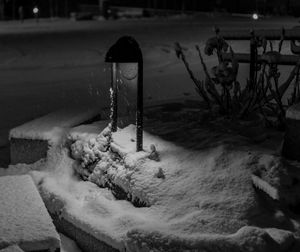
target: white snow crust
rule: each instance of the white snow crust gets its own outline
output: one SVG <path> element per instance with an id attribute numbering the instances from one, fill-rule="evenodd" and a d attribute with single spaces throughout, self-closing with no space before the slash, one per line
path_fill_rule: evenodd
<path id="1" fill-rule="evenodd" d="M 31 121 L 17 127 L 11 130 L 9 134 L 9 138 L 34 139 L 50 141 L 50 144 L 59 142 L 62 138 L 65 133 L 65 130 L 80 124 L 98 115 L 100 110 L 99 108 L 91 108 L 82 106 L 84 107 L 66 108 L 62 109 L 51 113 L 44 116 Z"/>
<path id="2" fill-rule="evenodd" d="M 286 118 L 294 120 L 300 120 L 300 105 L 298 104 L 296 104 L 292 106 L 287 109 L 286 114 Z"/>
<path id="3" fill-rule="evenodd" d="M 109 121 L 104 120 L 102 121 L 97 121 L 91 124 L 81 125 L 78 126 L 71 129 L 68 133 L 68 137 L 73 140 L 75 141 L 78 140 L 84 140 L 86 141 L 92 138 L 96 138 L 107 126 L 109 123 Z"/>
<path id="4" fill-rule="evenodd" d="M 54 196 L 59 203 L 57 209 L 66 218 L 91 234 L 122 250 L 126 245 L 129 251 L 173 251 L 194 251 L 201 246 L 210 251 L 221 249 L 229 251 L 278 251 L 278 245 L 274 244 L 276 235 L 266 230 L 246 226 L 264 219 L 267 223 L 258 223 L 262 226 L 274 226 L 279 220 L 288 221 L 285 214 L 275 209 L 271 214 L 261 209 L 251 182 L 251 174 L 260 164 L 270 171 L 278 160 L 271 156 L 267 156 L 268 162 L 262 162 L 263 156 L 240 150 L 236 152 L 221 144 L 218 148 L 213 148 L 210 143 L 214 141 L 214 137 L 203 133 L 201 138 L 197 132 L 187 137 L 183 132 L 177 138 L 191 138 L 201 150 L 192 151 L 147 135 L 145 153 L 134 154 L 134 141 L 128 145 L 134 138 L 134 129 L 130 127 L 115 134 L 112 149 L 124 158 L 124 163 L 111 165 L 112 160 L 111 156 L 104 157 L 94 173 L 100 186 L 107 178 L 105 172 L 109 171 L 110 179 L 135 196 L 145 201 L 151 206 L 147 208 L 136 208 L 126 201 L 117 201 L 108 189 L 102 189 L 89 182 L 83 182 L 73 175 L 73 167 L 79 167 L 69 156 L 68 150 L 54 150 L 50 159 L 30 166 L 20 165 L 12 167 L 3 173 L 8 174 L 24 173 L 36 169 L 45 171 L 32 173 L 36 183 L 40 183 L 45 198 Z M 61 43 L 55 43 L 56 36 L 41 43 L 39 39 L 26 43 L 17 37 L 21 43 L 12 48 L 5 47 L 2 70 L 4 82 L 1 91 L 7 110 L 3 110 L 2 118 L 8 118 L 2 124 L 1 136 L 6 136 L 8 128 L 35 115 L 36 111 L 45 111 L 49 107 L 64 106 L 75 101 L 87 99 L 99 100 L 98 85 L 101 91 L 106 90 L 104 83 L 99 84 L 104 78 L 102 73 L 95 77 L 90 75 L 99 71 L 100 58 L 98 49 L 105 51 L 105 47 L 115 41 L 115 31 L 125 31 L 138 35 L 144 52 L 147 72 L 145 79 L 145 100 L 149 103 L 187 95 L 195 96 L 194 88 L 180 62 L 172 52 L 172 45 L 180 36 L 180 41 L 188 48 L 193 48 L 195 43 L 200 43 L 200 48 L 204 45 L 203 41 L 214 34 L 207 27 L 215 25 L 216 20 L 205 17 L 199 20 L 185 19 L 169 24 L 163 19 L 150 23 L 154 32 L 148 33 L 149 21 L 138 22 L 106 22 L 102 24 L 85 22 L 63 24 L 59 23 L 52 27 L 55 22 L 38 27 L 25 24 L 22 30 L 16 29 L 17 25 L 7 27 L 1 24 L 2 32 L 16 34 L 36 30 L 46 32 L 59 29 L 61 34 L 66 34 Z M 55 142 L 65 135 L 64 126 L 57 117 L 34 124 L 26 124 L 11 131 L 11 137 L 51 140 Z M 98 153 L 104 146 L 103 138 L 95 139 L 92 130 L 86 135 L 77 132 L 71 136 L 80 140 L 74 148 L 79 156 L 84 152 L 83 166 L 88 167 L 91 161 L 99 161 Z M 221 28 L 235 30 L 252 26 L 251 22 L 247 21 L 226 19 L 222 17 L 217 20 Z M 257 27 L 264 28 L 279 26 L 284 22 L 287 28 L 294 26 L 296 20 L 267 20 L 261 23 L 257 23 Z M 81 39 L 69 43 L 69 35 L 66 31 L 86 28 L 93 36 L 76 36 Z M 194 49 L 187 50 L 193 70 L 199 69 L 199 59 Z M 149 160 L 149 144 L 155 144 L 162 162 Z M 235 51 L 244 50 L 250 46 L 237 42 L 231 42 Z M 248 65 L 244 65 L 240 77 L 243 82 L 248 75 Z M 270 178 L 274 185 L 281 186 L 277 175 Z M 205 58 L 209 66 L 215 64 L 215 59 Z M 34 91 L 24 95 L 24 81 L 27 88 Z M 284 231 L 278 237 L 291 237 L 290 233 Z M 70 94 L 70 84 L 75 86 L 73 94 Z M 10 94 L 21 101 L 16 103 Z M 285 43 L 284 52 L 290 47 Z M 83 82 L 81 76 L 88 76 Z M 96 33 L 100 29 L 106 33 Z M 289 71 L 283 71 L 284 77 Z M 165 176 L 156 176 L 161 172 Z M 87 89 L 91 77 L 92 82 Z M 41 108 L 37 108 L 36 104 L 40 104 Z M 105 94 L 100 100 L 105 100 Z M 90 139 L 87 143 L 84 138 Z M 56 128 L 58 121 L 60 126 Z"/>
<path id="5" fill-rule="evenodd" d="M 55 249 L 60 247 L 60 240 L 50 217 L 30 175 L 23 175 L 21 176 L 8 176 L 0 177 L 0 203 L 1 207 L 0 216 L 0 248 L 10 244 L 17 244 L 22 249 L 26 251 L 31 251 L 51 249 Z"/>
<path id="6" fill-rule="evenodd" d="M 23 252 L 22 248 L 21 250 L 20 247 L 16 245 L 13 245 L 8 247 L 4 249 L 1 249 L 0 251 L 3 252 Z"/>
<path id="7" fill-rule="evenodd" d="M 75 158 L 83 157 L 82 163 L 70 158 L 67 151 L 62 151 L 62 157 L 52 164 L 55 168 L 55 173 L 31 172 L 45 200 L 51 199 L 51 204 L 47 204 L 49 211 L 58 213 L 62 217 L 88 233 L 121 251 L 190 251 L 251 251 L 281 251 L 282 247 L 290 248 L 295 238 L 286 223 L 296 223 L 275 207 L 271 212 L 258 199 L 252 184 L 251 174 L 259 167 L 264 166 L 268 170 L 284 169 L 280 164 L 280 159 L 274 156 L 244 149 L 236 150 L 236 142 L 220 144 L 216 147 L 194 150 L 184 148 L 147 133 L 144 137 L 144 152 L 135 153 L 135 126 L 131 125 L 112 134 L 111 151 L 105 151 L 110 137 L 106 128 L 96 139 L 89 139 L 85 144 L 82 139 L 75 143 L 72 152 L 76 152 Z M 147 203 L 148 207 L 137 208 L 125 200 L 117 200 L 108 188 L 100 188 L 90 182 L 84 182 L 74 175 L 74 170 L 84 170 L 88 179 L 102 187 L 108 180 L 119 186 L 134 199 L 138 199 Z M 159 159 L 152 159 L 153 145 L 159 155 Z M 92 173 L 87 171 L 94 161 L 98 162 Z M 287 230 L 276 229 L 277 226 L 286 226 Z M 281 182 L 277 179 L 273 186 L 279 186 Z M 268 227 L 275 227 L 271 231 Z M 205 135 L 209 138 L 214 136 Z"/>

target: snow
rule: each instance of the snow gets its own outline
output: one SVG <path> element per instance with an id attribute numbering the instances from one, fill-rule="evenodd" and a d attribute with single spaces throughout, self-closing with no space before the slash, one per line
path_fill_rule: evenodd
<path id="1" fill-rule="evenodd" d="M 8 247 L 4 249 L 1 249 L 0 251 L 3 252 L 23 252 L 23 250 L 21 250 L 19 246 L 15 245 L 13 245 Z"/>
<path id="2" fill-rule="evenodd" d="M 66 129 L 70 128 L 93 118 L 99 115 L 100 108 L 73 107 L 71 108 L 67 108 L 56 111 L 39 118 L 26 123 L 11 130 L 9 136 L 11 138 L 31 139 L 32 140 L 46 140 L 50 142 L 50 144 L 54 143 L 58 143 L 60 139 L 62 139 L 64 134 L 66 134 Z"/>
<path id="3" fill-rule="evenodd" d="M 122 251 L 124 250 L 124 246 L 123 241 L 126 236 L 126 233 L 128 224 L 141 223 L 146 217 L 144 211 L 135 208 L 128 201 L 116 201 L 114 197 L 109 190 L 99 188 L 94 184 L 76 180 L 76 178 L 68 179 L 60 173 L 53 176 L 46 176 L 37 171 L 32 174 L 38 182 L 42 179 L 43 183 L 39 186 L 44 199 L 52 199 L 51 206 L 47 208 L 53 213 L 59 213 L 60 217 L 74 224 L 78 227 L 95 237 L 105 242 Z M 75 161 L 65 157 L 65 161 L 60 164 L 63 168 L 70 167 Z"/>
<path id="4" fill-rule="evenodd" d="M 280 227 L 291 230 L 300 225 L 277 207 L 260 200 L 252 185 L 251 174 L 261 177 L 278 190 L 292 185 L 291 179 L 285 175 L 285 165 L 273 154 L 267 154 L 258 147 L 249 147 L 244 138 L 213 132 L 209 129 L 201 128 L 202 122 L 181 126 L 179 118 L 170 123 L 160 123 L 160 127 L 147 130 L 152 134 L 145 134 L 145 152 L 135 153 L 135 128 L 130 126 L 113 134 L 113 143 L 107 133 L 97 136 L 99 128 L 92 126 L 80 126 L 71 131 L 70 140 L 75 142 L 72 146 L 72 159 L 68 149 L 52 149 L 49 159 L 29 166 L 21 165 L 11 167 L 3 174 L 31 173 L 45 200 L 54 200 L 48 206 L 50 212 L 54 212 L 99 239 L 122 251 L 158 251 L 193 251 L 201 248 L 214 251 L 268 251 L 279 251 L 283 246 L 286 251 L 295 239 L 290 232 L 269 227 Z M 117 22 L 111 21 L 101 23 L 95 22 L 67 23 L 42 23 L 39 28 L 30 23 L 18 30 L 12 28 L 15 24 L 4 27 L 0 32 L 4 39 L 0 72 L 4 81 L 0 91 L 5 109 L 1 113 L 1 135 L 5 137 L 8 129 L 46 112 L 68 105 L 81 103 L 88 100 L 101 107 L 109 104 L 109 83 L 106 79 L 107 71 L 102 60 L 107 48 L 119 37 L 120 32 L 134 35 L 141 44 L 145 61 L 145 104 L 155 104 L 162 101 L 186 97 L 195 98 L 194 88 L 181 63 L 173 53 L 173 42 L 178 41 L 185 45 L 192 69 L 199 70 L 199 59 L 193 49 L 195 44 L 204 45 L 205 40 L 214 35 L 210 27 L 217 24 L 223 29 L 249 29 L 253 26 L 249 21 L 227 18 L 214 19 L 201 17 L 197 18 L 185 18 L 171 21 L 166 19 Z M 11 132 L 11 137 L 51 139 L 55 142 L 69 137 L 64 129 L 74 122 L 64 124 L 57 116 L 26 125 Z M 109 189 L 100 188 L 93 183 L 103 186 L 111 180 L 134 198 L 145 202 L 148 207 L 136 208 L 128 200 L 117 200 Z M 256 28 L 281 27 L 284 22 L 285 28 L 295 26 L 297 19 L 270 19 L 257 22 Z M 249 46 L 240 42 L 231 42 L 235 51 L 247 51 Z M 73 170 L 80 171 L 94 183 L 81 181 Z M 242 65 L 240 69 L 242 83 L 248 74 L 248 66 Z M 152 146 L 155 146 L 160 159 L 151 160 Z M 212 57 L 205 59 L 209 67 L 216 63 Z M 284 53 L 289 46 L 284 43 Z M 41 42 L 40 33 L 45 37 Z M 107 152 L 109 145 L 112 152 Z M 200 70 L 197 75 L 203 75 Z M 42 130 L 34 131 L 37 127 Z M 283 78 L 287 71 L 283 71 Z"/>
<path id="5" fill-rule="evenodd" d="M 0 199 L 1 204 L 0 223 L 1 228 L 0 231 L 0 247 L 12 244 L 18 244 L 24 251 L 31 251 L 51 249 L 55 249 L 60 247 L 60 240 L 51 219 L 39 194 L 30 176 L 28 175 L 23 175 L 21 176 L 10 176 L 0 177 L 0 188 L 1 192 Z"/>
<path id="6" fill-rule="evenodd" d="M 265 251 L 280 251 L 281 247 L 268 232 L 262 229 L 254 227 L 246 226 L 242 228 L 235 234 L 226 236 L 222 235 L 205 235 L 189 237 L 185 237 L 184 235 L 180 235 L 164 234 L 163 232 L 153 231 L 145 231 L 135 230 L 129 233 L 129 238 L 133 242 L 129 244 L 129 251 L 137 252 L 152 251 L 150 249 L 154 243 L 156 247 L 153 251 L 188 251 L 212 251 L 216 252 L 233 251 L 256 251 L 260 252 Z M 283 233 L 286 234 L 291 235 L 288 231 Z"/>
<path id="7" fill-rule="evenodd" d="M 109 123 L 109 121 L 105 120 L 101 121 L 98 121 L 91 124 L 81 125 L 78 126 L 73 128 L 68 132 L 69 138 L 73 140 L 73 141 L 80 140 L 88 140 L 92 138 L 96 138 L 103 130 L 105 128 L 106 128 Z"/>
<path id="8" fill-rule="evenodd" d="M 29 173 L 30 171 L 35 170 L 45 169 L 46 164 L 46 161 L 42 159 L 42 160 L 39 161 L 31 165 L 18 164 L 16 165 L 10 165 L 9 168 L 0 168 L 0 176 L 17 175 L 24 175 Z"/>
<path id="9" fill-rule="evenodd" d="M 284 186 L 276 170 L 284 172 L 285 167 L 277 157 L 254 148 L 242 138 L 231 135 L 220 135 L 204 129 L 194 132 L 194 140 L 177 134 L 178 140 L 184 138 L 193 148 L 188 148 L 163 140 L 159 137 L 145 132 L 144 139 L 144 152 L 135 153 L 135 126 L 131 125 L 112 134 L 111 153 L 105 147 L 109 141 L 107 128 L 95 139 L 79 140 L 80 144 L 74 147 L 73 151 L 77 150 L 75 157 L 77 161 L 68 156 L 67 151 L 63 152 L 62 158 L 54 164 L 55 172 L 31 172 L 45 200 L 54 199 L 50 206 L 49 212 L 59 213 L 61 217 L 104 242 L 121 251 L 158 251 L 174 251 L 174 248 L 182 247 L 187 251 L 204 248 L 222 252 L 225 246 L 228 251 L 247 251 L 251 248 L 255 251 L 279 251 L 281 247 L 290 248 L 295 238 L 291 232 L 274 227 L 284 227 L 288 230 L 295 229 L 298 224 L 274 205 L 272 210 L 257 198 L 257 193 L 253 188 L 251 176 L 264 166 L 265 173 L 260 175 L 279 190 Z M 126 200 L 117 200 L 109 189 L 101 188 L 109 181 L 122 188 L 130 197 L 132 201 L 137 200 L 146 203 L 147 207 L 137 208 Z M 84 172 L 85 177 L 98 185 L 82 181 L 74 175 L 74 170 Z M 160 126 L 170 135 L 171 123 Z M 154 148 L 160 156 L 155 160 L 150 159 Z M 202 136 L 205 130 L 206 141 L 199 141 L 196 136 Z M 206 145 L 214 138 L 215 144 Z M 121 157 L 116 160 L 116 153 Z M 180 127 L 175 128 L 183 133 Z M 86 148 L 79 147 L 82 143 Z M 79 162 L 80 158 L 87 161 Z"/>
<path id="10" fill-rule="evenodd" d="M 296 104 L 292 106 L 287 109 L 286 114 L 286 118 L 294 120 L 300 120 L 300 110 L 299 106 L 300 106 L 299 104 Z"/>
<path id="11" fill-rule="evenodd" d="M 81 251 L 78 247 L 74 241 L 64 235 L 60 233 L 59 236 L 60 234 L 61 244 L 61 252 L 81 252 Z"/>

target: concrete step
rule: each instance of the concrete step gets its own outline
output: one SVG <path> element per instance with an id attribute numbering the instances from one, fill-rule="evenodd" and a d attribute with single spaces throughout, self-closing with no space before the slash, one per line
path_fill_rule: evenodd
<path id="1" fill-rule="evenodd" d="M 45 204 L 53 220 L 55 226 L 58 231 L 63 234 L 75 241 L 79 248 L 84 252 L 118 252 L 119 250 L 113 247 L 109 244 L 103 241 L 99 238 L 97 234 L 98 232 L 89 226 L 89 224 L 83 219 L 78 219 L 73 215 L 69 212 L 65 206 L 65 199 L 58 195 L 49 188 L 44 187 L 42 183 L 39 187 L 39 190 Z"/>
<path id="2" fill-rule="evenodd" d="M 12 245 L 18 245 L 22 250 L 27 252 L 36 251 L 60 251 L 60 239 L 51 218 L 39 193 L 32 179 L 29 175 L 23 175 L 21 176 L 8 176 L 0 177 L 0 203 L 1 207 L 0 216 L 0 249 L 6 248 Z"/>
<path id="3" fill-rule="evenodd" d="M 65 108 L 51 113 L 26 123 L 10 130 L 9 136 L 10 142 L 10 154 L 11 164 L 25 163 L 30 164 L 47 157 L 47 153 L 50 147 L 61 144 L 61 141 L 71 128 L 83 124 L 93 122 L 100 119 L 100 108 L 96 107 L 75 107 L 71 108 Z"/>

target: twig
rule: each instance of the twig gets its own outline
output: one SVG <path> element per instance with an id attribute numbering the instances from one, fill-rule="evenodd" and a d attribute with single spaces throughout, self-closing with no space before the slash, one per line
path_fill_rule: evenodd
<path id="1" fill-rule="evenodd" d="M 179 58 L 182 60 L 188 72 L 190 77 L 193 81 L 196 87 L 197 92 L 199 93 L 207 104 L 209 108 L 211 108 L 211 104 L 210 100 L 205 91 L 203 87 L 203 82 L 202 82 L 195 77 L 192 71 L 189 66 L 189 64 L 186 59 L 185 55 L 183 52 L 181 45 L 177 42 L 176 44 L 175 42 L 175 48 L 178 59 Z"/>
<path id="2" fill-rule="evenodd" d="M 203 69 L 207 79 L 206 83 L 207 87 L 207 90 L 212 96 L 219 105 L 219 106 L 223 107 L 222 99 L 221 98 L 218 92 L 215 87 L 214 81 L 212 79 L 209 74 L 205 63 L 201 53 L 200 49 L 198 45 L 196 45 L 196 49 L 198 52 Z"/>

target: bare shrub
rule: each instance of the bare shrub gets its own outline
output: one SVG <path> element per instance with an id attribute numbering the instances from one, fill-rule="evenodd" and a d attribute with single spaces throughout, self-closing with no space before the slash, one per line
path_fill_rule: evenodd
<path id="1" fill-rule="evenodd" d="M 300 101 L 299 77 L 300 59 L 291 71 L 288 77 L 283 83 L 279 83 L 280 72 L 278 67 L 281 54 L 282 45 L 284 40 L 284 30 L 282 30 L 282 37 L 278 45 L 278 50 L 275 52 L 272 42 L 265 39 L 253 36 L 254 42 L 256 46 L 255 69 L 255 73 L 254 80 L 247 79 L 245 85 L 241 86 L 237 79 L 239 64 L 237 57 L 233 50 L 221 36 L 217 27 L 215 30 L 216 36 L 207 40 L 204 51 L 207 56 L 216 55 L 218 60 L 218 65 L 214 67 L 209 71 L 203 58 L 202 53 L 198 45 L 195 48 L 199 56 L 201 65 L 205 74 L 205 80 L 198 80 L 191 69 L 183 49 L 179 42 L 175 43 L 175 49 L 177 57 L 182 60 L 188 73 L 194 84 L 197 92 L 205 102 L 209 110 L 214 106 L 218 106 L 220 114 L 227 115 L 238 119 L 245 118 L 254 113 L 261 114 L 267 123 L 271 125 L 270 116 L 276 117 L 276 124 L 282 128 L 285 124 L 285 112 L 287 107 L 295 103 Z M 283 97 L 287 90 L 294 81 L 294 85 L 292 95 L 288 99 L 286 105 L 283 101 Z M 260 58 L 260 62 L 258 62 L 257 52 L 259 47 L 262 51 Z M 229 51 L 230 59 L 224 59 L 223 54 Z"/>

